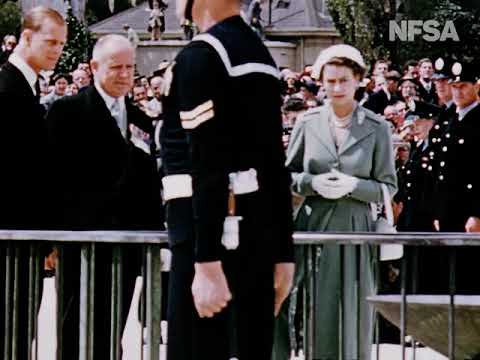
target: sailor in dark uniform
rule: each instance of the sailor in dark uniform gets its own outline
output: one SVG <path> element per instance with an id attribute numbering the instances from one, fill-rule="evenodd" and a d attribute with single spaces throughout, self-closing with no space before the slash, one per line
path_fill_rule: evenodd
<path id="1" fill-rule="evenodd" d="M 457 108 L 456 112 L 440 140 L 441 144 L 438 148 L 437 160 L 439 168 L 435 196 L 436 202 L 434 206 L 436 212 L 435 220 L 436 228 L 442 232 L 480 232 L 480 175 L 475 165 L 475 157 L 480 149 L 480 105 L 478 96 L 479 88 L 477 81 L 480 75 L 478 66 L 470 62 L 456 62 L 451 67 L 451 81 L 453 100 Z M 460 294 L 480 294 L 480 282 L 475 280 L 471 275 L 476 271 L 475 267 L 480 255 L 480 251 L 476 248 L 452 248 L 457 254 L 456 290 Z"/>
<path id="2" fill-rule="evenodd" d="M 166 73 L 165 119 L 162 129 L 161 138 L 165 176 L 162 180 L 167 208 L 167 220 L 172 253 L 169 300 L 168 359 L 226 359 L 233 357 L 248 359 L 271 359 L 274 315 L 287 295 L 293 275 L 293 255 L 290 177 L 284 165 L 285 160 L 282 142 L 281 106 L 279 74 L 272 58 L 262 42 L 241 18 L 239 0 L 216 0 L 195 3 L 191 1 L 177 1 L 179 15 L 194 21 L 202 32 L 178 56 Z"/>

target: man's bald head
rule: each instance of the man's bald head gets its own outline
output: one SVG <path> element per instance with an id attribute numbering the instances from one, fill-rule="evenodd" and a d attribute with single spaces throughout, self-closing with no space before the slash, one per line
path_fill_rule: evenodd
<path id="1" fill-rule="evenodd" d="M 164 82 L 163 78 L 159 76 L 154 76 L 150 81 L 150 87 L 156 99 L 161 100 L 163 93 L 163 86 Z"/>
<path id="2" fill-rule="evenodd" d="M 95 82 L 99 84 L 107 94 L 113 97 L 121 97 L 126 95 L 133 85 L 135 61 L 135 50 L 130 43 L 125 37 L 118 35 L 108 35 L 99 39 L 96 44 L 92 53 L 91 68 L 95 78 Z"/>
<path id="3" fill-rule="evenodd" d="M 135 50 L 132 45 L 128 40 L 128 39 L 121 35 L 111 34 L 102 37 L 98 40 L 93 49 L 92 56 L 92 60 L 100 62 L 105 60 L 105 58 L 109 56 L 113 53 L 123 50 L 129 50 L 135 53 Z"/>

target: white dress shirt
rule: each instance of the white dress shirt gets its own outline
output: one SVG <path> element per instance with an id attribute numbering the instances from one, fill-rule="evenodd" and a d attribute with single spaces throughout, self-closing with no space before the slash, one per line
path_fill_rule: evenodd
<path id="1" fill-rule="evenodd" d="M 125 101 L 124 97 L 115 98 L 111 96 L 106 93 L 98 82 L 95 82 L 95 86 L 97 90 L 105 102 L 106 105 L 111 114 L 115 119 L 120 130 L 124 138 L 126 138 L 127 130 L 127 115 L 126 110 Z M 118 105 L 118 110 L 114 108 Z"/>
<path id="2" fill-rule="evenodd" d="M 463 109 L 457 108 L 458 118 L 459 121 L 463 120 L 463 119 L 468 113 L 469 112 L 478 105 L 479 105 L 479 103 L 478 101 L 474 101 L 473 103 Z"/>

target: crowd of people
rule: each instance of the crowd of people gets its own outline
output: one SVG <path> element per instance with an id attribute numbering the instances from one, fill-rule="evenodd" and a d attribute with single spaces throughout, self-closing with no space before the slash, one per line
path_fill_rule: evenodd
<path id="1" fill-rule="evenodd" d="M 480 232 L 479 179 L 470 159 L 480 143 L 478 127 L 480 70 L 470 60 L 449 58 L 409 60 L 402 66 L 378 59 L 369 69 L 360 51 L 350 45 L 334 45 L 322 51 L 315 63 L 298 72 L 290 68 L 278 69 L 261 39 L 241 17 L 238 0 L 217 1 L 197 9 L 184 4 L 183 19 L 196 24 L 203 32 L 178 55 L 175 62 L 161 61 L 153 74 L 135 74 L 135 46 L 130 38 L 108 34 L 97 41 L 90 61 L 81 62 L 70 74 L 52 72 L 67 40 L 64 18 L 50 8 L 36 7 L 25 17 L 18 46 L 14 35 L 3 37 L 0 77 L 0 102 L 15 121 L 6 122 L 6 140 L 0 145 L 0 162 L 8 175 L 2 178 L 3 207 L 0 227 L 13 229 L 110 230 L 168 230 L 173 257 L 169 288 L 169 359 L 224 359 L 224 355 L 268 359 L 273 344 L 274 316 L 283 310 L 291 328 L 303 280 L 303 248 L 293 249 L 292 230 L 326 232 L 377 232 L 371 204 L 391 203 L 397 231 L 428 232 L 439 231 Z M 376 289 L 373 263 L 377 257 L 374 247 L 325 245 L 312 271 L 316 271 L 314 359 L 369 358 L 373 329 L 373 310 L 366 300 Z M 79 249 L 57 252 L 52 248 L 45 249 L 50 274 L 55 266 L 50 256 L 60 254 L 64 272 L 64 330 L 70 335 L 62 347 L 62 358 L 78 358 Z M 448 260 L 448 249 L 406 249 L 412 275 L 419 278 L 411 292 L 442 293 L 448 292 L 448 270 L 438 268 L 438 259 Z M 458 251 L 457 292 L 468 294 L 479 293 L 480 287 L 468 277 L 477 256 L 476 250 Z M 142 255 L 133 245 L 124 254 L 124 307 L 128 307 L 136 276 L 141 273 Z M 95 290 L 95 334 L 109 336 L 109 286 Z M 96 284 L 110 283 L 111 248 L 99 246 L 96 251 Z M 287 331 L 275 336 L 276 359 L 287 359 L 299 346 Z M 398 275 L 398 263 L 390 262 L 379 290 L 383 292 Z M 108 341 L 95 347 L 96 358 L 109 357 Z M 26 147 L 18 146 L 15 134 L 21 134 Z M 282 307 L 293 282 L 292 298 Z M 358 314 L 363 320 L 361 330 L 355 327 Z M 362 280 L 358 294 L 355 284 L 359 276 Z M 298 266 L 294 281 L 294 259 Z M 28 283 L 27 274 L 19 280 Z"/>

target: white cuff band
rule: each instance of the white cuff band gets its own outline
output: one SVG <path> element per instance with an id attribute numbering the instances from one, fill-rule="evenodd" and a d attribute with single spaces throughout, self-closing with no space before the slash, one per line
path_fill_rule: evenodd
<path id="1" fill-rule="evenodd" d="M 179 198 L 185 198 L 192 197 L 193 193 L 192 186 L 192 179 L 190 175 L 186 174 L 179 174 L 177 175 L 172 175 L 166 176 L 162 178 L 163 190 L 164 200 L 166 201 Z"/>

